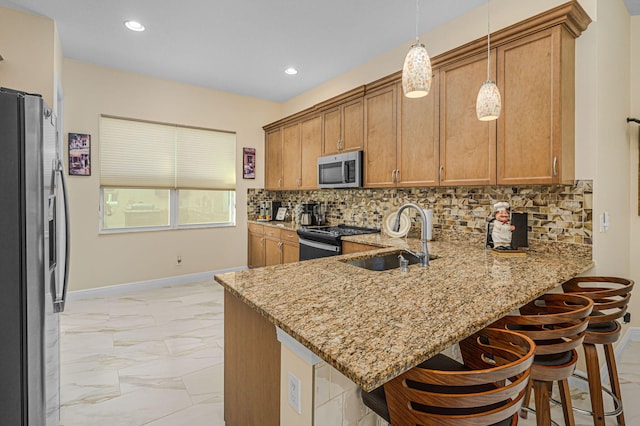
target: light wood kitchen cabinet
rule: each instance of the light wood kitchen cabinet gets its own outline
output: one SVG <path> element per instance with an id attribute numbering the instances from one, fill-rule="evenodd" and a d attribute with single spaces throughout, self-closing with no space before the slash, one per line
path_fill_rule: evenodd
<path id="1" fill-rule="evenodd" d="M 574 181 L 574 110 L 575 42 L 573 37 L 560 25 L 500 46 L 497 50 L 498 70 L 498 84 L 503 96 L 502 112 L 498 122 L 497 145 L 497 184 L 547 184 Z"/>
<path id="2" fill-rule="evenodd" d="M 395 186 L 396 170 L 396 94 L 397 86 L 392 81 L 389 85 L 370 92 L 365 97 L 365 139 L 364 162 L 364 185 L 368 187 L 384 187 Z"/>
<path id="3" fill-rule="evenodd" d="M 269 189 L 314 189 L 317 166 L 310 160 L 315 154 L 305 153 L 305 140 L 320 140 L 322 155 L 364 148 L 364 186 L 369 187 L 396 187 L 566 183 L 574 179 L 574 119 L 575 39 L 589 26 L 590 18 L 578 2 L 572 1 L 492 33 L 491 77 L 496 80 L 502 94 L 502 112 L 498 121 L 482 122 L 477 119 L 475 108 L 478 91 L 487 77 L 486 37 L 482 37 L 432 58 L 434 77 L 430 94 L 426 98 L 408 99 L 402 95 L 399 82 L 401 71 L 337 96 L 265 127 L 267 151 L 265 187 Z M 295 180 L 292 174 L 286 186 L 282 184 L 282 168 L 291 165 L 282 158 L 283 127 L 303 121 L 299 130 L 301 157 L 300 184 L 291 185 Z M 316 131 L 319 122 L 313 120 L 305 126 L 304 120 L 320 115 L 320 132 Z"/>
<path id="4" fill-rule="evenodd" d="M 323 154 L 327 155 L 345 151 L 350 151 L 362 149 L 363 145 L 363 99 L 360 97 L 337 106 L 322 112 L 323 132 Z"/>
<path id="5" fill-rule="evenodd" d="M 380 249 L 381 247 L 364 244 L 355 242 L 347 241 L 342 241 L 342 254 L 349 254 L 363 252 L 373 250 Z"/>
<path id="6" fill-rule="evenodd" d="M 300 123 L 297 122 L 283 127 L 282 131 L 283 135 L 282 142 L 282 182 L 281 189 L 297 189 L 300 185 L 300 172 L 301 168 L 300 157 L 300 148 L 301 144 L 300 135 Z"/>
<path id="7" fill-rule="evenodd" d="M 280 229 L 275 228 L 268 226 L 264 226 L 265 247 L 265 266 L 277 265 L 282 263 L 280 233 L 281 233 Z"/>
<path id="8" fill-rule="evenodd" d="M 281 189 L 282 185 L 282 132 L 281 128 L 266 131 L 265 142 L 265 189 Z"/>
<path id="9" fill-rule="evenodd" d="M 486 51 L 441 67 L 440 72 L 440 185 L 446 186 L 459 185 L 490 185 L 496 183 L 496 121 L 486 122 L 478 120 L 476 114 L 476 98 L 482 84 L 487 78 L 487 56 Z M 495 76 L 495 52 L 492 56 L 492 75 Z"/>
<path id="10" fill-rule="evenodd" d="M 430 94 L 424 98 L 412 99 L 404 96 L 401 81 L 393 80 L 393 85 L 368 93 L 365 99 L 365 187 L 388 187 L 431 186 L 438 185 L 439 146 L 438 133 L 438 111 L 439 75 L 436 69 L 434 74 Z"/>
<path id="11" fill-rule="evenodd" d="M 264 230 L 262 225 L 254 224 L 249 224 L 248 229 L 248 268 L 256 268 L 265 266 L 264 239 Z"/>
<path id="12" fill-rule="evenodd" d="M 259 425 L 264 426 L 280 426 L 280 381 L 281 347 L 277 338 L 275 326 L 266 318 L 228 291 L 225 291 L 224 307 L 224 419 L 227 426 Z"/>
<path id="13" fill-rule="evenodd" d="M 317 189 L 317 158 L 321 156 L 322 144 L 321 138 L 322 132 L 321 116 L 317 115 L 287 124 L 275 130 L 267 132 L 266 141 L 267 146 L 266 181 L 265 185 L 267 189 L 293 190 L 304 189 Z"/>
<path id="14" fill-rule="evenodd" d="M 299 261 L 299 238 L 296 232 L 291 230 L 282 230 L 280 236 L 282 244 L 282 263 L 288 263 L 295 262 Z"/>
<path id="15" fill-rule="evenodd" d="M 249 224 L 248 267 L 253 268 L 296 262 L 299 260 L 299 240 L 296 231 L 281 229 L 267 225 Z"/>
<path id="16" fill-rule="evenodd" d="M 404 96 L 401 82 L 397 83 L 396 89 L 398 102 L 397 119 L 397 136 L 396 185 L 400 187 L 419 186 L 438 186 L 439 154 L 439 70 L 434 71 L 430 93 L 425 97 L 414 99 Z"/>
<path id="17" fill-rule="evenodd" d="M 316 189 L 318 185 L 317 158 L 322 155 L 322 118 L 319 114 L 315 116 L 301 121 L 300 166 L 300 176 L 299 189 Z"/>
<path id="18" fill-rule="evenodd" d="M 281 250 L 281 243 L 279 239 L 272 239 L 265 237 L 265 266 L 269 266 L 281 264 L 281 257 L 282 259 Z"/>

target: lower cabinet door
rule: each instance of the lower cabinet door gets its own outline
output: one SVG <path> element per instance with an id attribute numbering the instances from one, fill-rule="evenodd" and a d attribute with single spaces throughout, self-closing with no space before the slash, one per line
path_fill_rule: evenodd
<path id="1" fill-rule="evenodd" d="M 299 261 L 299 244 L 290 243 L 286 242 L 282 242 L 282 263 L 290 263 Z"/>
<path id="2" fill-rule="evenodd" d="M 265 266 L 277 265 L 281 263 L 282 255 L 281 244 L 280 240 L 265 238 L 264 242 L 265 244 Z"/>

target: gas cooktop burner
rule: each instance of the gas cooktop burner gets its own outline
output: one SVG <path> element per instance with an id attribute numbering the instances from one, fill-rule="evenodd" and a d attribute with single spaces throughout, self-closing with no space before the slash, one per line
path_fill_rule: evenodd
<path id="1" fill-rule="evenodd" d="M 304 227 L 300 230 L 297 231 L 300 236 L 319 235 L 324 235 L 336 238 L 343 236 L 367 234 L 381 232 L 377 229 L 351 226 L 345 225 L 340 225 L 336 226 L 316 227 Z"/>

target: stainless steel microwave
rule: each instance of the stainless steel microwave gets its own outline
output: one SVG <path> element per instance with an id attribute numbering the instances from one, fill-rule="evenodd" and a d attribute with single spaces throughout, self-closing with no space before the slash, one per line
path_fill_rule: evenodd
<path id="1" fill-rule="evenodd" d="M 349 188 L 362 186 L 362 171 L 363 151 L 351 151 L 327 156 L 319 157 L 317 161 L 318 165 L 318 186 L 321 188 Z"/>

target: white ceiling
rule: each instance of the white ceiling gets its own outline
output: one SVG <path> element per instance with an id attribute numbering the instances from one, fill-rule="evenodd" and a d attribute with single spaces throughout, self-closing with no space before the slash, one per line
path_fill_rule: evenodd
<path id="1" fill-rule="evenodd" d="M 128 71 L 159 77 L 278 102 L 285 101 L 402 44 L 409 46 L 415 35 L 416 1 L 409 0 L 0 0 L 0 5 L 44 15 L 56 21 L 65 57 Z M 422 33 L 484 4 L 487 0 L 419 0 L 420 7 L 418 32 Z M 139 20 L 148 28 L 144 33 L 135 33 L 125 29 L 123 22 L 129 19 Z M 640 0 L 625 0 L 630 10 L 637 8 L 640 14 Z M 299 75 L 289 76 L 282 71 L 289 66 L 299 68 Z"/>

